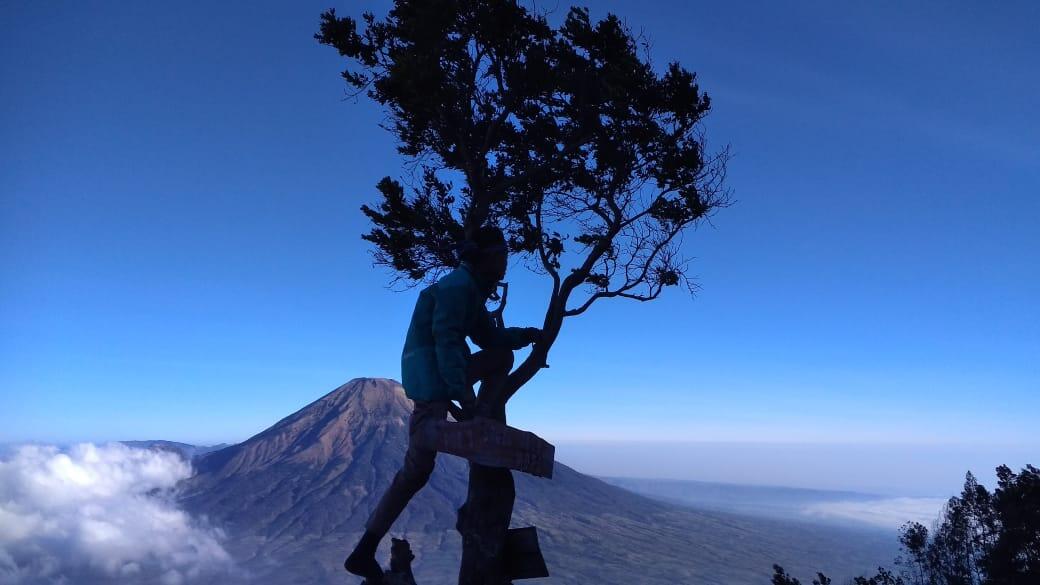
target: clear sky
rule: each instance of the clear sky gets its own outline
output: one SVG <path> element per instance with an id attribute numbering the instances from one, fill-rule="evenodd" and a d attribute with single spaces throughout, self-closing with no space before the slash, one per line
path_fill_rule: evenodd
<path id="1" fill-rule="evenodd" d="M 737 203 L 686 239 L 702 291 L 694 298 L 676 289 L 654 303 L 604 302 L 566 325 L 545 369 L 511 402 L 511 421 L 553 440 L 686 441 L 840 444 L 988 445 L 1021 451 L 1040 446 L 1040 198 L 1040 75 L 1040 6 L 1031 2 L 814 3 L 622 2 L 591 2 L 594 17 L 613 11 L 652 38 L 655 63 L 676 59 L 698 73 L 715 106 L 706 126 L 711 141 L 733 147 L 729 178 Z M 386 2 L 325 2 L 9 3 L 0 27 L 0 393 L 0 441 L 67 441 L 159 438 L 200 443 L 242 440 L 355 376 L 399 377 L 400 348 L 417 291 L 390 292 L 385 272 L 371 268 L 359 205 L 375 201 L 378 178 L 402 173 L 391 136 L 377 126 L 381 112 L 370 101 L 345 101 L 341 58 L 312 39 L 321 9 L 335 5 L 342 14 L 385 13 Z M 515 263 L 507 322 L 538 325 L 549 285 Z"/>

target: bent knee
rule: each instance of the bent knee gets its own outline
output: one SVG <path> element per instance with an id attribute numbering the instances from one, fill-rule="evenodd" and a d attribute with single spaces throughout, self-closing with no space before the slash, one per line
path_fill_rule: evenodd
<path id="1" fill-rule="evenodd" d="M 420 487 L 426 484 L 433 472 L 435 464 L 432 460 L 428 462 L 424 461 L 420 462 L 415 462 L 406 466 L 401 470 L 401 474 L 406 482 L 417 487 Z"/>

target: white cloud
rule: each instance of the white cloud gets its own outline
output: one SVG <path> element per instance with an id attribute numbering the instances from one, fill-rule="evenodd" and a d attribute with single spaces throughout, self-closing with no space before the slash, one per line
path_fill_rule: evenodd
<path id="1" fill-rule="evenodd" d="M 942 498 L 919 498 L 901 497 L 895 498 L 871 500 L 823 502 L 810 505 L 803 509 L 803 513 L 817 518 L 858 522 L 886 528 L 898 528 L 910 520 L 929 526 L 936 520 L 946 500 Z"/>
<path id="2" fill-rule="evenodd" d="M 172 487 L 193 473 L 189 464 L 172 452 L 128 448 L 121 444 L 80 444 L 66 450 L 51 446 L 29 445 L 17 447 L 0 462 L 0 584 L 113 582 L 126 581 L 182 585 L 194 579 L 231 569 L 231 559 L 221 544 L 223 533 L 190 517 L 172 501 Z"/>

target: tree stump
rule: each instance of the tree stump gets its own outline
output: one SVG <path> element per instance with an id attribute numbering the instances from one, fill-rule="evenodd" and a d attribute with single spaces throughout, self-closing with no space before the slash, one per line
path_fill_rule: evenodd
<path id="1" fill-rule="evenodd" d="M 389 570 L 384 572 L 384 577 L 379 585 L 417 585 L 412 572 L 411 564 L 415 557 L 410 548 L 410 545 L 407 540 L 392 538 L 391 551 L 390 566 Z M 364 580 L 361 585 L 373 585 Z"/>

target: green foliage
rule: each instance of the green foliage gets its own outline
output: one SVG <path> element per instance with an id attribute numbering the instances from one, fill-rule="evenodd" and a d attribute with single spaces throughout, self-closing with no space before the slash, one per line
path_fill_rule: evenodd
<path id="1" fill-rule="evenodd" d="M 801 585 L 801 582 L 797 579 L 787 574 L 785 570 L 779 565 L 773 564 L 774 574 L 771 581 L 772 585 Z"/>
<path id="2" fill-rule="evenodd" d="M 860 576 L 853 579 L 853 585 L 904 585 L 905 583 L 902 577 L 896 575 L 889 570 L 883 567 L 879 567 L 876 575 L 872 577 L 868 577 Z"/>
<path id="3" fill-rule="evenodd" d="M 773 564 L 774 574 L 771 581 L 772 585 L 802 585 L 799 580 L 787 574 L 781 566 Z M 814 585 L 831 585 L 831 579 L 826 576 L 822 573 L 818 573 L 811 583 Z"/>
<path id="4" fill-rule="evenodd" d="M 933 530 L 915 522 L 904 525 L 899 538 L 903 553 L 895 562 L 903 568 L 900 576 L 882 567 L 874 577 L 856 577 L 853 585 L 1035 585 L 1040 582 L 1040 470 L 1029 464 L 1020 473 L 1015 474 L 1006 466 L 997 467 L 998 488 L 991 494 L 969 471 L 960 496 L 950 498 Z M 785 573 L 782 567 L 774 565 L 773 585 L 799 585 L 798 581 Z"/>
<path id="5" fill-rule="evenodd" d="M 384 199 L 377 209 L 364 204 L 361 209 L 379 227 L 361 237 L 375 244 L 378 251 L 377 256 L 384 264 L 390 264 L 413 280 L 421 280 L 431 271 L 454 263 L 454 246 L 463 237 L 462 228 L 453 218 L 451 208 L 454 201 L 449 184 L 440 181 L 432 171 L 426 170 L 420 187 L 413 198 L 408 198 L 402 185 L 388 177 L 383 178 L 376 186 Z"/>
<path id="6" fill-rule="evenodd" d="M 510 250 L 534 261 L 533 268 L 552 277 L 554 285 L 547 322 L 582 313 L 597 298 L 619 297 L 651 301 L 665 288 L 686 282 L 685 261 L 677 254 L 682 232 L 729 202 L 723 185 L 727 152 L 707 156 L 701 119 L 710 112 L 711 100 L 698 86 L 695 74 L 672 62 L 659 73 L 641 50 L 640 40 L 613 14 L 594 22 L 587 9 L 571 8 L 557 29 L 513 0 L 397 0 L 385 20 L 366 12 L 360 19 L 338 16 L 333 9 L 322 14 L 317 41 L 334 48 L 349 61 L 343 77 L 354 92 L 364 93 L 386 108 L 399 151 L 422 169 L 422 179 L 408 189 L 388 176 L 377 185 L 383 202 L 362 208 L 374 226 L 363 238 L 375 245 L 375 262 L 392 268 L 402 278 L 413 281 L 435 278 L 441 269 L 455 265 L 451 246 L 480 224 L 496 223 L 508 232 Z M 572 291 L 581 284 L 590 286 L 588 299 L 575 308 L 566 307 Z M 460 177 L 458 190 L 446 177 Z M 564 264 L 571 265 L 564 278 L 559 274 Z"/>

